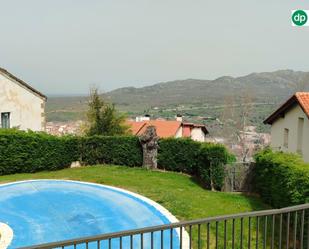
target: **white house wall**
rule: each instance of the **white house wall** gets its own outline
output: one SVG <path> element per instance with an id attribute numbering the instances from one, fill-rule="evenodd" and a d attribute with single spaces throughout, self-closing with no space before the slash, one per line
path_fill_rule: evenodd
<path id="1" fill-rule="evenodd" d="M 182 134 L 183 130 L 181 129 L 183 129 L 182 126 L 180 126 L 175 135 L 175 138 L 181 138 L 182 136 Z"/>
<path id="2" fill-rule="evenodd" d="M 41 131 L 45 129 L 45 117 L 44 113 L 45 105 L 45 101 L 43 98 L 29 90 L 25 87 L 6 76 L 0 73 L 0 113 L 6 112 L 10 112 L 10 127 L 18 127 L 23 130 L 30 129 L 34 131 Z"/>
<path id="3" fill-rule="evenodd" d="M 304 121 L 303 133 L 302 146 L 302 154 L 305 161 L 309 163 L 309 122 L 308 118 L 299 105 L 297 105 L 287 112 L 284 117 L 278 119 L 272 124 L 271 131 L 271 146 L 277 150 L 281 150 L 287 152 L 297 153 L 298 133 L 298 119 L 303 117 Z M 289 129 L 288 148 L 284 147 L 284 129 Z"/>
<path id="4" fill-rule="evenodd" d="M 203 128 L 197 127 L 195 129 L 194 127 L 191 131 L 191 138 L 196 141 L 203 142 L 205 142 L 206 138 L 205 134 L 202 129 Z"/>

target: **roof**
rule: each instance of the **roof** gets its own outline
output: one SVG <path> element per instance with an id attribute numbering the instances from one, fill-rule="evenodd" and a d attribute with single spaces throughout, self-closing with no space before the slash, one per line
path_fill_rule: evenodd
<path id="1" fill-rule="evenodd" d="M 292 96 L 274 112 L 265 120 L 264 119 L 264 124 L 271 124 L 275 121 L 280 117 L 283 117 L 285 114 L 287 112 L 293 107 L 297 104 L 299 105 L 307 116 L 309 119 L 309 92 L 297 92 Z"/>
<path id="2" fill-rule="evenodd" d="M 139 135 L 143 134 L 148 126 L 154 126 L 156 127 L 156 131 L 158 136 L 163 138 L 170 137 L 174 137 L 181 126 L 186 127 L 186 126 L 192 128 L 197 127 L 201 127 L 205 134 L 209 133 L 208 132 L 205 126 L 206 125 L 198 125 L 191 123 L 183 123 L 179 121 L 154 120 L 149 120 L 151 121 L 138 121 L 140 122 L 132 121 L 127 121 L 127 123 L 130 127 L 131 132 L 135 135 Z"/>
<path id="3" fill-rule="evenodd" d="M 192 128 L 201 128 L 205 134 L 208 134 L 209 133 L 205 125 L 203 124 L 186 123 L 183 123 L 183 126 L 188 126 Z"/>
<path id="4" fill-rule="evenodd" d="M 145 121 L 138 122 L 132 121 L 127 121 L 127 123 L 130 127 L 130 132 L 131 130 L 132 134 L 137 135 L 139 132 L 143 127 L 146 123 Z"/>
<path id="5" fill-rule="evenodd" d="M 179 121 L 173 121 L 155 120 L 151 120 L 149 121 L 142 121 L 138 122 L 132 121 L 127 121 L 128 125 L 132 126 L 131 127 L 131 132 L 135 135 L 139 135 L 143 134 L 148 126 L 155 126 L 156 128 L 157 135 L 160 137 L 171 137 L 175 136 L 178 130 L 181 126 L 181 122 Z"/>
<path id="6" fill-rule="evenodd" d="M 32 87 L 28 84 L 26 83 L 22 80 L 18 78 L 6 70 L 0 67 L 0 73 L 1 73 L 14 80 L 27 89 L 34 93 L 40 97 L 45 99 L 46 101 L 47 97 L 46 96 Z"/>
<path id="7" fill-rule="evenodd" d="M 296 96 L 298 100 L 298 101 L 302 108 L 304 112 L 307 116 L 309 119 L 309 92 L 299 92 L 295 94 L 297 95 Z"/>

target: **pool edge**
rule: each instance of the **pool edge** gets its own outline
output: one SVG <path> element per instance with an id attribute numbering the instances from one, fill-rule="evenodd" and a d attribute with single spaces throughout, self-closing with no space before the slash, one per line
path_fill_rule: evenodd
<path id="1" fill-rule="evenodd" d="M 168 210 L 164 207 L 158 203 L 154 201 L 149 198 L 134 192 L 121 188 L 104 184 L 88 182 L 75 180 L 55 179 L 34 179 L 30 180 L 27 180 L 17 181 L 6 183 L 4 183 L 0 184 L 0 186 L 12 185 L 21 183 L 32 182 L 46 181 L 63 182 L 67 182 L 78 183 L 88 185 L 103 187 L 116 191 L 129 195 L 130 195 L 144 202 L 153 207 L 159 212 L 171 223 L 179 222 L 179 220 Z M 184 228 L 182 228 L 183 244 L 184 249 L 188 248 L 189 242 L 189 236 L 187 232 L 186 232 Z M 180 236 L 180 228 L 175 229 L 175 230 L 178 236 Z M 0 249 L 2 249 L 1 246 Z"/>
<path id="2" fill-rule="evenodd" d="M 5 249 L 10 245 L 13 238 L 13 231 L 7 224 L 3 223 L 0 222 L 0 249 Z"/>

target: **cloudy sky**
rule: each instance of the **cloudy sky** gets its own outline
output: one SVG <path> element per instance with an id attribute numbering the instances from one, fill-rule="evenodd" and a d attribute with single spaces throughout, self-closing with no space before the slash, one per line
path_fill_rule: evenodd
<path id="1" fill-rule="evenodd" d="M 299 0 L 149 0 L 29 0 L 25 1 L 15 0 L 0 0 L 0 65 L 46 94 L 87 94 L 90 85 L 97 85 L 104 91 L 126 86 L 142 86 L 164 81 L 190 78 L 211 79 L 225 75 L 240 76 L 253 72 L 270 71 L 281 69 L 289 69 L 309 71 L 309 27 L 296 28 L 292 27 L 290 18 L 292 9 L 309 9 L 309 4 Z"/>

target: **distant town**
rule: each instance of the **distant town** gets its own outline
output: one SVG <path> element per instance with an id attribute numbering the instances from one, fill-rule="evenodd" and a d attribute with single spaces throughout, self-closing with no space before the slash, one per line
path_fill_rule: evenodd
<path id="1" fill-rule="evenodd" d="M 186 132 L 179 133 L 178 130 L 182 124 L 183 127 L 190 126 L 194 127 L 193 123 L 189 123 L 183 122 L 182 118 L 176 116 L 174 120 L 183 123 L 178 126 L 173 126 L 175 122 L 162 118 L 158 118 L 154 120 L 150 120 L 150 117 L 139 116 L 134 119 L 128 119 L 129 123 L 136 129 L 132 131 L 132 135 L 138 135 L 139 131 L 135 126 L 141 126 L 146 121 L 155 124 L 158 130 L 165 129 L 165 133 L 162 137 L 190 137 L 194 140 L 199 141 L 211 142 L 220 143 L 227 145 L 231 151 L 237 155 L 237 158 L 242 159 L 245 157 L 245 161 L 251 161 L 253 156 L 256 151 L 269 145 L 271 141 L 271 137 L 270 133 L 261 133 L 257 132 L 255 126 L 246 126 L 243 132 L 242 130 L 240 136 L 240 141 L 232 143 L 223 137 L 215 136 L 207 132 L 203 133 L 201 126 L 207 129 L 207 125 L 196 125 L 195 130 L 201 130 L 196 132 L 186 134 Z M 81 128 L 83 123 L 82 119 L 77 121 L 65 122 L 46 122 L 46 132 L 52 135 L 60 136 L 65 135 L 78 135 L 82 133 Z M 193 135 L 197 133 L 200 135 Z"/>

